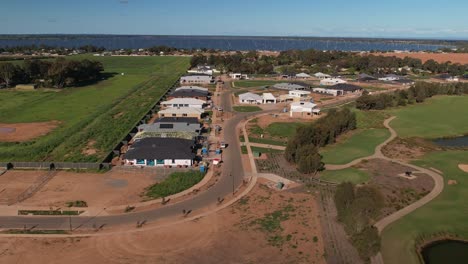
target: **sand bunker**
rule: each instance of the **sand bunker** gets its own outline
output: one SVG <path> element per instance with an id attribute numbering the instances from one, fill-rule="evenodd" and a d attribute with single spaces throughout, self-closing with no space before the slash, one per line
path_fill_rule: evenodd
<path id="1" fill-rule="evenodd" d="M 58 121 L 50 121 L 48 122 L 25 123 L 5 124 L 0 123 L 0 142 L 22 142 L 30 140 L 47 134 L 58 126 L 61 123 Z"/>
<path id="2" fill-rule="evenodd" d="M 456 185 L 459 183 L 455 180 L 448 180 L 448 185 Z"/>
<path id="3" fill-rule="evenodd" d="M 468 172 L 468 164 L 460 164 L 458 165 L 459 169 L 460 169 L 465 172 Z"/>

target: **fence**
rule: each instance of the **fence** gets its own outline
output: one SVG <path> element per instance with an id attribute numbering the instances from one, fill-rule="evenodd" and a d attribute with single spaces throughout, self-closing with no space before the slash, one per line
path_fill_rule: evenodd
<path id="1" fill-rule="evenodd" d="M 17 168 L 20 169 L 48 169 L 46 170 L 55 169 L 94 169 L 98 170 L 105 169 L 109 169 L 112 165 L 109 163 L 84 163 L 62 162 L 5 162 L 1 163 L 0 161 L 0 168 L 3 167 L 9 169 Z"/>
<path id="2" fill-rule="evenodd" d="M 133 127 L 124 137 L 103 160 L 103 163 L 110 163 L 114 157 L 120 155 L 121 148 L 129 142 L 135 135 L 138 131 L 138 126 L 146 123 L 148 119 L 150 119 L 153 114 L 159 111 L 160 102 L 166 99 L 167 95 L 171 93 L 176 87 L 180 86 L 180 76 L 173 84 L 153 105 L 148 111 Z"/>

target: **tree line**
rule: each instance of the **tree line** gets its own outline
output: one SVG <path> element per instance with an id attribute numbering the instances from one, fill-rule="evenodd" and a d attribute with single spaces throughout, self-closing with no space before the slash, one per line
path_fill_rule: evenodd
<path id="1" fill-rule="evenodd" d="M 337 137 L 341 134 L 356 128 L 357 123 L 355 113 L 352 112 L 347 108 L 339 110 L 331 109 L 326 116 L 322 117 L 315 122 L 302 126 L 298 127 L 295 135 L 289 139 L 285 152 L 285 156 L 286 160 L 297 165 L 297 169 L 302 173 L 314 173 L 318 171 L 323 170 L 324 166 L 323 162 L 321 161 L 322 157 L 319 153 L 319 148 L 335 142 Z"/>
<path id="2" fill-rule="evenodd" d="M 380 217 L 381 211 L 385 204 L 383 196 L 379 190 L 371 186 L 365 186 L 357 187 L 353 184 L 349 182 L 344 182 L 337 186 L 334 199 L 338 214 L 337 218 L 344 226 L 347 233 L 350 237 L 351 242 L 356 248 L 363 260 L 369 262 L 370 258 L 378 253 L 380 249 L 380 238 L 377 229 L 371 225 Z"/>
<path id="3" fill-rule="evenodd" d="M 8 62 L 4 63 L 0 63 L 0 81 L 3 81 L 7 87 L 18 84 L 27 83 L 34 83 L 46 87 L 50 87 L 63 88 L 67 86 L 76 86 L 83 82 L 94 81 L 99 79 L 104 68 L 101 62 L 84 59 L 80 61 L 74 60 L 67 60 L 63 58 L 58 58 L 54 61 L 38 60 L 25 60 L 22 66 L 13 64 Z"/>
<path id="4" fill-rule="evenodd" d="M 424 100 L 436 95 L 459 95 L 468 94 L 468 83 L 450 83 L 452 84 L 438 83 L 418 82 L 406 90 L 399 90 L 392 93 L 385 93 L 373 95 L 366 93 L 356 100 L 356 108 L 363 110 L 381 110 L 392 107 L 401 106 L 405 106 L 408 104 L 420 103 L 426 101 Z"/>
<path id="5" fill-rule="evenodd" d="M 399 73 L 404 75 L 409 73 L 420 74 L 421 72 L 428 71 L 433 74 L 447 73 L 458 76 L 465 74 L 468 70 L 468 65 L 464 65 L 450 62 L 439 63 L 433 60 L 429 60 L 424 63 L 419 59 L 409 57 L 401 58 L 390 56 L 363 55 L 355 52 L 335 51 L 322 51 L 310 49 L 308 50 L 293 50 L 283 51 L 277 56 L 260 56 L 257 52 L 253 51 L 245 53 L 237 52 L 234 54 L 225 55 L 205 54 L 200 53 L 193 56 L 191 62 L 192 67 L 199 65 L 208 64 L 213 65 L 225 71 L 252 74 L 263 74 L 272 73 L 276 70 L 278 73 L 287 74 L 296 74 L 302 72 L 322 72 L 332 74 L 345 72 L 349 74 L 361 73 L 376 74 L 380 74 Z"/>

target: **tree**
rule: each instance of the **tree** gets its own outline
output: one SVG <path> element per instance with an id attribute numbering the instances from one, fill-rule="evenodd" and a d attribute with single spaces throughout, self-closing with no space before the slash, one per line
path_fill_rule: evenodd
<path id="1" fill-rule="evenodd" d="M 319 153 L 317 148 L 313 145 L 307 145 L 300 148 L 299 148 L 296 155 L 298 158 L 298 171 L 305 174 L 315 173 L 318 171 L 323 170 L 325 164 L 321 161 L 322 157 Z"/>
<path id="2" fill-rule="evenodd" d="M 15 73 L 16 69 L 14 65 L 11 63 L 1 63 L 0 66 L 0 77 L 5 83 L 7 87 L 9 87 L 13 78 L 14 78 Z"/>
<path id="3" fill-rule="evenodd" d="M 335 193 L 334 199 L 338 214 L 338 219 L 344 219 L 345 215 L 347 211 L 350 207 L 355 199 L 354 186 L 351 182 L 343 182 L 337 186 L 337 189 Z"/>

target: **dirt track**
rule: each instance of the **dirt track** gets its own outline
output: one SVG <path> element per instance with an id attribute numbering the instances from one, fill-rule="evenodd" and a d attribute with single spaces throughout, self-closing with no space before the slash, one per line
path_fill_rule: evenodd
<path id="1" fill-rule="evenodd" d="M 60 121 L 51 121 L 47 122 L 23 123 L 8 124 L 0 123 L 0 142 L 22 142 L 31 140 L 38 137 L 43 136 L 47 134 L 60 125 Z"/>

